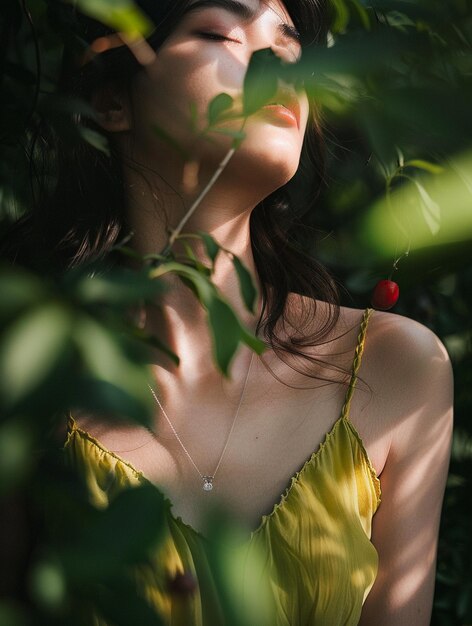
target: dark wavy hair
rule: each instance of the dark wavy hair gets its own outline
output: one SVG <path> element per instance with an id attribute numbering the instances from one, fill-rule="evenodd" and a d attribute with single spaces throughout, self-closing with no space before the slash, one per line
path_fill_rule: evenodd
<path id="1" fill-rule="evenodd" d="M 109 156 L 83 140 L 70 142 L 48 122 L 40 117 L 29 133 L 34 147 L 37 195 L 29 212 L 12 225 L 1 246 L 1 256 L 33 269 L 61 271 L 109 256 L 111 251 L 129 232 L 126 220 L 122 162 L 112 143 Z M 321 344 L 335 326 L 339 316 L 338 292 L 335 282 L 325 268 L 306 249 L 313 246 L 313 230 L 308 224 L 324 181 L 324 144 L 319 114 L 315 102 L 310 102 L 310 117 L 303 145 L 300 165 L 294 178 L 262 201 L 251 213 L 250 231 L 253 254 L 260 284 L 263 307 L 257 328 L 281 358 L 288 353 L 316 362 L 302 348 Z M 89 101 L 95 90 L 107 83 L 113 83 L 118 89 L 129 90 L 134 77 L 142 68 L 125 45 L 97 55 L 80 67 L 77 63 L 77 45 L 66 47 L 58 87 L 58 95 Z M 285 0 L 284 4 L 301 36 L 302 49 L 326 45 L 328 27 L 327 0 Z M 155 29 L 147 41 L 157 51 L 182 18 L 191 0 L 139 0 L 137 4 L 153 19 Z M 76 38 L 84 46 L 111 30 L 71 9 Z M 287 298 L 291 292 L 306 297 L 294 331 L 288 339 L 278 336 L 278 322 L 286 330 L 287 324 L 293 327 Z M 88 127 L 107 135 L 88 115 L 75 112 L 69 116 L 75 127 Z M 321 324 L 314 333 L 311 325 L 316 309 L 316 299 L 330 304 Z M 52 171 L 54 184 L 49 183 Z"/>

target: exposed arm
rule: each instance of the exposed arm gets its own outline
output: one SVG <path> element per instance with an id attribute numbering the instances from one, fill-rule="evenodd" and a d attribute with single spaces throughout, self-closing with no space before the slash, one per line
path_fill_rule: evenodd
<path id="1" fill-rule="evenodd" d="M 393 409 L 390 416 L 392 429 L 391 446 L 381 477 L 382 491 L 382 502 L 374 518 L 372 540 L 379 553 L 379 571 L 375 584 L 365 602 L 360 622 L 360 626 L 429 626 L 434 588 L 438 529 L 449 462 L 452 431 L 452 411 L 453 385 L 451 365 L 444 347 L 436 336 L 424 327 L 405 318 L 397 317 L 389 331 L 385 334 L 384 359 L 391 359 L 388 399 Z M 381 358 L 380 350 L 376 348 L 376 358 Z M 384 388 L 388 381 L 382 382 Z"/>

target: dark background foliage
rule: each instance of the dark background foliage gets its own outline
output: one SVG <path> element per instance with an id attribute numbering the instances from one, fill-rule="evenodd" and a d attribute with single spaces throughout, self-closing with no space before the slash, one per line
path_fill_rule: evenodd
<path id="1" fill-rule="evenodd" d="M 429 1 L 333 0 L 330 47 L 307 60 L 314 78 L 307 85 L 320 103 L 328 148 L 326 184 L 315 212 L 306 219 L 314 228 L 310 242 L 314 254 L 328 266 L 341 286 L 343 305 L 367 307 L 374 283 L 392 273 L 402 292 L 394 311 L 425 323 L 443 340 L 452 358 L 455 372 L 455 437 L 441 526 L 433 620 L 434 626 L 458 626 L 472 623 L 472 547 L 470 538 L 472 461 L 472 354 L 470 317 L 472 300 L 472 151 L 471 84 L 472 3 L 467 0 Z M 148 548 L 158 542 L 160 522 L 167 503 L 150 487 L 123 494 L 106 512 L 91 507 L 78 477 L 64 467 L 55 431 L 67 406 L 78 404 L 90 410 L 107 410 L 146 423 L 152 408 L 146 384 L 145 351 L 148 338 L 135 335 L 126 323 L 125 310 L 141 296 L 153 298 L 161 286 L 145 272 L 91 277 L 89 272 L 77 270 L 62 277 L 38 276 L 2 265 L 0 272 L 0 491 L 1 505 L 0 624 L 82 624 L 91 605 L 114 624 L 159 624 L 158 619 L 132 589 L 125 565 L 146 561 Z M 71 131 L 62 121 L 70 110 L 81 110 L 85 104 L 62 100 L 54 95 L 64 41 L 71 37 L 68 13 L 60 0 L 3 0 L 0 27 L 0 218 L 5 225 L 27 211 L 37 190 L 31 184 L 31 168 L 43 166 L 35 161 L 35 146 L 25 129 L 40 120 L 51 120 L 60 133 Z M 205 304 L 212 310 L 216 342 L 234 338 L 225 348 L 221 366 L 242 339 L 250 342 L 236 322 L 225 316 L 231 331 L 218 321 L 219 301 L 211 292 Z M 234 609 L 224 587 L 231 567 L 215 547 L 214 564 L 221 573 L 221 591 L 229 609 Z M 123 2 L 122 23 L 141 25 L 133 7 Z M 106 18 L 113 1 L 97 0 L 93 4 Z M 233 625 L 247 623 L 237 610 L 227 610 Z M 130 512 L 138 506 L 145 512 L 143 526 Z M 103 149 L 100 138 L 89 136 L 84 139 Z M 190 275 L 197 286 L 206 276 Z"/>

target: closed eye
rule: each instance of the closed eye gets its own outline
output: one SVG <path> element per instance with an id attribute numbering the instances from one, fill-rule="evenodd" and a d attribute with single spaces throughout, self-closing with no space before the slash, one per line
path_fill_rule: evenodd
<path id="1" fill-rule="evenodd" d="M 217 33 L 203 32 L 199 32 L 198 35 L 204 38 L 216 41 L 233 41 L 232 39 L 228 38 Z"/>

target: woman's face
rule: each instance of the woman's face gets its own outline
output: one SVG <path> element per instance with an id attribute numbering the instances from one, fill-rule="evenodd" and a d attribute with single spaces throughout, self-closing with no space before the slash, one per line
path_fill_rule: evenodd
<path id="1" fill-rule="evenodd" d="M 202 164 L 202 171 L 214 169 L 232 143 L 230 137 L 212 132 L 207 140 L 192 133 L 192 106 L 196 112 L 197 126 L 200 130 L 205 127 L 208 105 L 214 97 L 224 91 L 234 99 L 234 111 L 240 113 L 242 106 L 243 83 L 251 56 L 257 50 L 269 48 L 286 62 L 296 62 L 301 54 L 301 47 L 297 40 L 293 23 L 281 0 L 193 0 L 188 11 L 173 32 L 158 50 L 156 60 L 136 77 L 132 92 L 133 123 L 131 131 L 136 154 L 164 176 L 170 176 L 168 169 L 177 156 L 176 152 L 150 129 L 155 125 L 161 128 Z M 266 172 L 275 190 L 295 175 L 298 166 L 309 113 L 308 101 L 305 92 L 296 92 L 292 86 L 279 84 L 280 89 L 273 101 L 285 103 L 292 113 L 279 106 L 265 108 L 248 118 L 244 126 L 246 137 L 231 163 L 231 175 L 247 182 L 262 181 Z M 239 129 L 243 122 L 242 118 L 222 123 L 226 128 Z"/>

